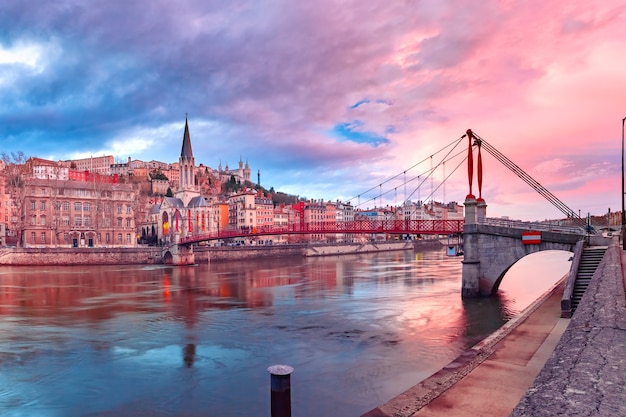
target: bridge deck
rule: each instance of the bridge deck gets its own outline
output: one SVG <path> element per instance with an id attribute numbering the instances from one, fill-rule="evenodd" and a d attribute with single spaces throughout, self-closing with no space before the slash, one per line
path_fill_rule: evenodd
<path id="1" fill-rule="evenodd" d="M 230 238 L 279 235 L 328 234 L 421 234 L 440 235 L 461 234 L 463 230 L 463 220 L 356 220 L 356 221 L 336 223 L 312 223 L 291 225 L 287 227 L 268 226 L 246 229 L 228 229 L 217 232 L 192 235 L 181 239 L 181 244 L 188 244 L 206 241 Z"/>

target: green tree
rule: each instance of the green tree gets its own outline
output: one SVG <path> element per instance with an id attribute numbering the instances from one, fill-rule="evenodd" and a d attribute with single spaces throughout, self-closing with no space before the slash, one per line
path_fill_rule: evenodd
<path id="1" fill-rule="evenodd" d="M 168 187 L 168 188 L 165 195 L 167 197 L 173 197 L 173 195 L 172 191 L 170 187 Z"/>
<path id="2" fill-rule="evenodd" d="M 169 180 L 167 176 L 163 173 L 162 173 L 160 169 L 159 169 L 152 171 L 150 174 L 150 178 L 154 180 L 163 180 L 167 181 Z"/>

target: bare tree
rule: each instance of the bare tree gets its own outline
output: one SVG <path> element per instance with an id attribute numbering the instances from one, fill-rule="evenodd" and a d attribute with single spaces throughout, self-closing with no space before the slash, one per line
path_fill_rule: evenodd
<path id="1" fill-rule="evenodd" d="M 4 152 L 0 153 L 0 158 L 4 162 L 5 166 L 6 192 L 10 195 L 11 212 L 10 225 L 10 232 L 15 235 L 16 243 L 18 247 L 22 245 L 22 236 L 25 223 L 25 197 L 29 180 L 31 177 L 28 161 L 32 161 L 21 151 L 8 153 Z"/>

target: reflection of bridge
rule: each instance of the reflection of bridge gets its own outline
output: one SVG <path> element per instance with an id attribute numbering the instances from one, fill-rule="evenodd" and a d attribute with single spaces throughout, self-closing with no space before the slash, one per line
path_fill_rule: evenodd
<path id="1" fill-rule="evenodd" d="M 285 227 L 268 227 L 254 228 L 250 230 L 223 230 L 219 232 L 194 235 L 182 238 L 179 243 L 185 245 L 206 241 L 232 238 L 280 235 L 339 234 L 388 234 L 392 235 L 411 234 L 440 235 L 461 234 L 463 230 L 463 220 L 357 220 L 339 223 L 322 223 L 298 224 Z"/>

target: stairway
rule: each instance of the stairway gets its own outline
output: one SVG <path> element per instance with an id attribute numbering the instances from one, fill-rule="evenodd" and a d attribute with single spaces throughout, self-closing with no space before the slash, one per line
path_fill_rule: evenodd
<path id="1" fill-rule="evenodd" d="M 591 247 L 583 250 L 580 262 L 578 268 L 575 282 L 571 298 L 571 313 L 574 313 L 588 286 L 591 279 L 603 257 L 607 249 L 606 247 Z"/>

